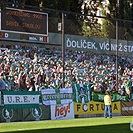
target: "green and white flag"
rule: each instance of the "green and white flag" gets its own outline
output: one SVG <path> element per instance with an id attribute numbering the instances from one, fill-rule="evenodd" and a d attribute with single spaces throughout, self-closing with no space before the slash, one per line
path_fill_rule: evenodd
<path id="1" fill-rule="evenodd" d="M 124 95 L 124 96 L 118 93 L 119 92 L 113 92 L 115 93 L 110 93 L 112 101 L 112 102 L 123 101 L 128 101 L 129 99 L 128 95 Z M 104 96 L 106 95 L 99 92 L 94 92 L 92 93 L 93 99 L 94 101 L 103 102 L 104 100 Z"/>
<path id="2" fill-rule="evenodd" d="M 4 108 L 38 108 L 39 106 L 39 92 L 35 91 L 5 91 L 3 92 L 4 102 Z"/>
<path id="3" fill-rule="evenodd" d="M 72 86 L 74 94 L 74 101 L 77 102 L 82 103 L 86 103 L 91 101 L 91 92 L 90 85 L 88 84 L 73 84 Z"/>
<path id="4" fill-rule="evenodd" d="M 60 89 L 46 89 L 41 91 L 42 97 L 42 103 L 45 105 L 50 105 L 63 104 L 67 104 L 72 102 L 73 100 L 72 101 L 73 97 L 73 93 L 72 88 L 62 88 Z"/>

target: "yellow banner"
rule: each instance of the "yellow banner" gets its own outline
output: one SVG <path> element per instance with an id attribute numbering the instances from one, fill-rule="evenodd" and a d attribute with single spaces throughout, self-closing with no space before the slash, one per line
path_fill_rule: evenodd
<path id="1" fill-rule="evenodd" d="M 96 102 L 92 101 L 87 103 L 81 104 L 83 103 L 78 103 L 74 102 L 74 113 L 75 115 L 88 114 L 103 114 L 104 112 L 104 103 L 102 102 Z M 112 107 L 112 113 L 120 113 L 121 112 L 120 105 L 120 101 L 116 102 L 113 102 Z"/>

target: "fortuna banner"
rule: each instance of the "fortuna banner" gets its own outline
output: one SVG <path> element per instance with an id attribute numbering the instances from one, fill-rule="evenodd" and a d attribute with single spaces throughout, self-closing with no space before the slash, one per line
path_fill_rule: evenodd
<path id="1" fill-rule="evenodd" d="M 50 105 L 63 104 L 67 104 L 73 102 L 73 93 L 72 88 L 63 88 L 59 89 L 45 89 L 41 91 L 42 97 L 42 103 L 45 105 Z"/>
<path id="2" fill-rule="evenodd" d="M 22 92 L 18 91 L 5 91 L 3 92 L 4 102 L 4 108 L 38 108 L 39 106 L 39 92 L 35 91 L 29 91 L 31 92 L 27 91 L 20 91 Z"/>

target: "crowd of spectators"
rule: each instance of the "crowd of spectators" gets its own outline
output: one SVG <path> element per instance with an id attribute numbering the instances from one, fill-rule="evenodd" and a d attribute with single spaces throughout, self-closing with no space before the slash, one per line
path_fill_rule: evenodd
<path id="1" fill-rule="evenodd" d="M 42 89 L 52 88 L 50 89 L 58 88 L 62 88 L 62 77 L 63 73 L 62 60 L 62 54 L 61 50 L 54 48 L 49 48 L 49 49 L 42 47 L 34 45 L 35 46 L 17 45 L 1 45 L 0 48 L 0 90 L 2 91 L 6 90 L 11 91 L 39 91 Z M 64 69 L 65 76 L 65 87 L 69 89 L 72 85 L 72 83 L 76 83 L 89 84 L 91 85 L 91 89 L 96 92 L 104 92 L 108 89 L 111 91 L 116 91 L 122 95 L 127 94 L 130 96 L 133 85 L 133 61 L 132 57 L 120 56 L 118 58 L 118 71 L 116 70 L 116 55 L 98 54 L 88 52 L 78 51 L 65 50 L 65 71 Z M 118 89 L 116 86 L 116 77 L 117 71 L 118 73 Z"/>

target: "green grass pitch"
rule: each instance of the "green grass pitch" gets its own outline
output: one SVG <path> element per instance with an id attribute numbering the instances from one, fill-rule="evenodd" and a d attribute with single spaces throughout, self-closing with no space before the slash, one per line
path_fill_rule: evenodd
<path id="1" fill-rule="evenodd" d="M 5 133 L 132 133 L 133 131 L 130 130 L 130 123 L 133 122 L 133 118 L 132 116 L 128 117 L 124 117 L 120 116 L 121 117 L 105 118 L 83 118 L 64 120 L 47 120 L 41 121 L 23 122 L 16 122 L 4 123 L 0 123 L 0 132 Z"/>

